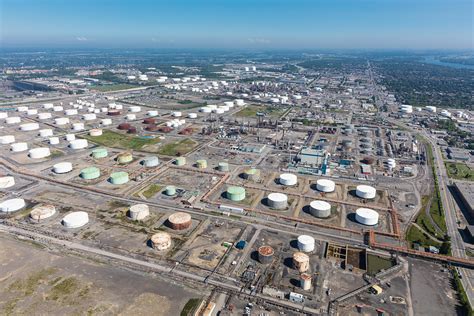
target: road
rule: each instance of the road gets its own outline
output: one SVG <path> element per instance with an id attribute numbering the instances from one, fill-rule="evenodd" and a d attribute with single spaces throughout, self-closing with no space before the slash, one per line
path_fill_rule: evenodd
<path id="1" fill-rule="evenodd" d="M 440 192 L 440 196 L 443 207 L 445 211 L 446 222 L 448 234 L 451 238 L 452 255 L 462 258 L 467 258 L 464 242 L 459 232 L 457 221 L 455 202 L 448 188 L 449 180 L 441 151 L 435 140 L 424 130 L 424 136 L 430 143 L 433 149 L 435 173 L 438 179 L 438 184 Z M 474 275 L 471 270 L 460 268 L 457 269 L 461 277 L 461 281 L 468 297 L 471 306 L 474 306 L 474 290 L 473 286 L 474 282 Z"/>

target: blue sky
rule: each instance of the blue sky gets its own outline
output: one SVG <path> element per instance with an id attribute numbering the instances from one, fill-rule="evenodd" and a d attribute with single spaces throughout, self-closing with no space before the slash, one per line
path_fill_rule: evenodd
<path id="1" fill-rule="evenodd" d="M 5 47 L 51 47 L 198 48 L 277 48 L 302 49 L 320 48 L 445 49 L 473 49 L 474 34 L 473 23 L 474 9 L 472 0 L 0 0 L 0 44 Z"/>

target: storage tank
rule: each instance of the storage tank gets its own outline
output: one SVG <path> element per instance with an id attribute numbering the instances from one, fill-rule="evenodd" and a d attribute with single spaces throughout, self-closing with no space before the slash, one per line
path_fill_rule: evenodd
<path id="1" fill-rule="evenodd" d="M 176 212 L 178 213 L 174 213 L 168 217 L 168 221 L 170 228 L 174 229 L 175 230 L 182 230 L 186 229 L 190 227 L 192 223 L 192 218 L 190 217 L 192 216 L 187 213 L 181 212 Z"/>
<path id="2" fill-rule="evenodd" d="M 293 174 L 288 173 L 284 173 L 280 175 L 279 179 L 279 183 L 286 186 L 293 186 L 297 184 L 297 176 Z"/>
<path id="3" fill-rule="evenodd" d="M 137 113 L 141 111 L 141 107 L 139 106 L 130 106 L 129 109 L 129 111 L 133 113 Z"/>
<path id="4" fill-rule="evenodd" d="M 120 123 L 117 128 L 120 130 L 127 130 L 131 128 L 132 126 L 128 123 Z"/>
<path id="5" fill-rule="evenodd" d="M 15 181 L 14 177 L 10 176 L 3 176 L 5 177 L 0 177 L 0 189 L 6 189 L 14 186 L 15 185 Z"/>
<path id="6" fill-rule="evenodd" d="M 143 121 L 144 124 L 156 124 L 156 119 L 152 118 L 145 118 Z"/>
<path id="7" fill-rule="evenodd" d="M 110 183 L 114 184 L 115 185 L 119 185 L 127 183 L 129 180 L 129 176 L 127 172 L 119 171 L 120 172 L 115 172 L 110 175 L 110 180 L 109 178 Z"/>
<path id="8" fill-rule="evenodd" d="M 53 136 L 53 130 L 51 129 L 43 129 L 39 130 L 39 136 L 42 137 L 49 137 Z"/>
<path id="9" fill-rule="evenodd" d="M 95 159 L 99 159 L 104 158 L 108 156 L 108 152 L 106 148 L 97 148 L 92 150 L 92 157 Z"/>
<path id="10" fill-rule="evenodd" d="M 14 152 L 22 152 L 28 150 L 28 144 L 25 142 L 17 142 L 19 143 L 15 143 L 11 144 L 11 151 Z"/>
<path id="11" fill-rule="evenodd" d="M 70 172 L 73 168 L 72 163 L 68 162 L 62 162 L 55 164 L 53 167 L 53 172 L 57 174 L 62 174 Z"/>
<path id="12" fill-rule="evenodd" d="M 244 171 L 243 176 L 244 179 L 256 182 L 260 180 L 260 171 L 259 169 L 251 168 Z"/>
<path id="13" fill-rule="evenodd" d="M 96 119 L 97 118 L 95 113 L 88 113 L 83 115 L 83 119 L 86 121 L 91 121 Z"/>
<path id="14" fill-rule="evenodd" d="M 93 137 L 97 137 L 102 135 L 103 133 L 102 129 L 92 129 L 89 131 L 89 135 Z"/>
<path id="15" fill-rule="evenodd" d="M 218 171 L 223 172 L 229 172 L 230 168 L 229 170 L 229 164 L 226 162 L 219 162 L 218 165 Z"/>
<path id="16" fill-rule="evenodd" d="M 19 117 L 8 117 L 4 119 L 7 124 L 17 124 L 21 122 L 21 118 Z"/>
<path id="17" fill-rule="evenodd" d="M 176 195 L 176 187 L 171 185 L 170 185 L 166 187 L 164 193 L 168 196 L 172 196 Z"/>
<path id="18" fill-rule="evenodd" d="M 76 115 L 78 114 L 78 110 L 76 109 L 66 109 L 65 111 L 65 115 L 70 116 Z"/>
<path id="19" fill-rule="evenodd" d="M 20 126 L 20 130 L 23 131 L 29 131 L 38 130 L 39 128 L 39 124 L 37 123 L 26 123 L 21 125 Z"/>
<path id="20" fill-rule="evenodd" d="M 38 119 L 41 120 L 51 119 L 52 118 L 52 114 L 50 113 L 44 112 L 42 113 L 38 113 L 37 116 Z"/>
<path id="21" fill-rule="evenodd" d="M 175 164 L 179 166 L 184 166 L 186 163 L 186 158 L 184 157 L 177 157 L 175 160 Z"/>
<path id="22" fill-rule="evenodd" d="M 192 119 L 196 119 L 197 117 L 197 113 L 188 113 L 188 118 Z"/>
<path id="23" fill-rule="evenodd" d="M 54 112 L 60 112 L 64 110 L 62 106 L 53 106 L 53 108 L 52 108 Z"/>
<path id="24" fill-rule="evenodd" d="M 107 118 L 105 119 L 101 119 L 101 123 L 99 123 L 103 126 L 107 126 L 112 124 L 112 120 Z"/>
<path id="25" fill-rule="evenodd" d="M 274 253 L 274 249 L 270 246 L 265 245 L 258 248 L 258 259 L 260 263 L 264 264 L 268 264 L 272 262 Z"/>
<path id="26" fill-rule="evenodd" d="M 175 117 L 181 117 L 182 115 L 182 113 L 178 111 L 174 111 L 176 112 L 172 112 L 172 116 Z"/>
<path id="27" fill-rule="evenodd" d="M 396 163 L 395 159 L 391 158 L 390 158 L 388 159 L 387 160 L 387 164 L 390 169 L 394 169 L 396 167 Z"/>
<path id="28" fill-rule="evenodd" d="M 50 149 L 46 147 L 41 147 L 37 148 L 34 148 L 29 150 L 29 157 L 33 159 L 40 159 L 45 158 L 50 156 Z"/>
<path id="29" fill-rule="evenodd" d="M 72 229 L 81 227 L 85 225 L 89 222 L 89 218 L 88 213 L 87 213 L 83 211 L 79 211 L 77 212 L 73 212 L 69 214 L 68 214 L 62 219 L 62 223 L 66 228 L 70 228 Z"/>
<path id="30" fill-rule="evenodd" d="M 235 99 L 234 101 L 237 106 L 241 106 L 245 105 L 245 103 L 243 99 Z"/>
<path id="31" fill-rule="evenodd" d="M 129 163 L 133 161 L 133 155 L 129 152 L 124 152 L 126 153 L 122 153 L 117 156 L 117 162 L 120 164 L 125 164 Z"/>
<path id="32" fill-rule="evenodd" d="M 293 255 L 293 267 L 301 273 L 304 272 L 308 271 L 309 267 L 309 256 L 306 254 L 302 252 L 295 252 Z"/>
<path id="33" fill-rule="evenodd" d="M 314 216 L 318 218 L 326 218 L 330 216 L 331 212 L 331 206 L 328 202 L 317 200 L 310 202 L 310 213 Z"/>
<path id="34" fill-rule="evenodd" d="M 374 199 L 376 196 L 376 189 L 370 186 L 366 185 L 358 185 L 356 188 L 356 195 L 361 198 L 368 199 Z"/>
<path id="35" fill-rule="evenodd" d="M 55 118 L 55 124 L 60 126 L 63 125 L 69 124 L 70 122 L 69 118 L 63 117 L 59 117 L 61 118 Z"/>
<path id="36" fill-rule="evenodd" d="M 333 181 L 326 179 L 318 179 L 316 183 L 316 189 L 321 192 L 329 193 L 334 191 L 335 189 L 335 184 Z"/>
<path id="37" fill-rule="evenodd" d="M 200 112 L 205 113 L 211 113 L 212 111 L 212 109 L 207 106 L 203 107 L 201 107 L 200 110 Z"/>
<path id="38" fill-rule="evenodd" d="M 269 207 L 278 210 L 285 209 L 287 206 L 288 199 L 286 195 L 281 193 L 270 193 L 267 198 L 268 204 Z"/>
<path id="39" fill-rule="evenodd" d="M 126 115 L 126 120 L 127 120 L 131 121 L 136 120 L 136 115 L 132 113 Z"/>
<path id="40" fill-rule="evenodd" d="M 84 123 L 74 123 L 72 124 L 73 126 L 73 130 L 76 131 L 80 131 L 84 130 Z"/>
<path id="41" fill-rule="evenodd" d="M 377 212 L 371 209 L 367 208 L 358 208 L 356 211 L 356 221 L 361 224 L 365 225 L 370 226 L 376 225 L 378 223 L 379 215 Z"/>
<path id="42" fill-rule="evenodd" d="M 46 204 L 45 205 L 41 205 L 34 207 L 32 211 L 30 213 L 30 218 L 38 222 L 45 219 L 52 217 L 56 212 L 56 209 L 54 205 Z"/>
<path id="43" fill-rule="evenodd" d="M 207 161 L 203 159 L 198 160 L 196 161 L 196 165 L 198 169 L 206 169 L 207 167 Z"/>
<path id="44" fill-rule="evenodd" d="M 156 250 L 161 251 L 168 249 L 171 247 L 171 242 L 172 238 L 171 237 L 168 233 L 164 232 L 159 232 L 155 234 L 150 239 L 152 247 Z"/>
<path id="45" fill-rule="evenodd" d="M 82 169 L 80 174 L 81 178 L 85 179 L 86 180 L 90 180 L 95 179 L 100 177 L 100 169 L 96 167 L 88 167 L 83 169 Z"/>
<path id="46" fill-rule="evenodd" d="M 26 206 L 25 200 L 21 198 L 16 198 L 12 199 L 6 200 L 0 203 L 0 212 L 6 213 L 10 213 L 18 211 L 22 209 Z"/>
<path id="47" fill-rule="evenodd" d="M 8 113 L 4 112 L 0 112 L 0 119 L 6 119 L 8 117 Z"/>
<path id="48" fill-rule="evenodd" d="M 152 117 L 154 116 L 158 116 L 158 111 L 154 110 L 149 110 L 151 111 L 147 111 L 147 115 Z"/>
<path id="49" fill-rule="evenodd" d="M 246 193 L 245 188 L 241 187 L 233 186 L 229 186 L 226 192 L 226 197 L 232 201 L 241 201 L 245 199 L 246 195 Z"/>
<path id="50" fill-rule="evenodd" d="M 59 144 L 60 140 L 59 142 L 59 137 L 52 137 L 50 138 L 49 139 L 49 144 L 51 145 L 55 145 Z"/>
<path id="51" fill-rule="evenodd" d="M 15 142 L 15 136 L 13 135 L 3 135 L 5 136 L 0 136 L 0 144 L 4 145 L 7 144 L 11 144 Z"/>
<path id="52" fill-rule="evenodd" d="M 149 216 L 149 209 L 148 205 L 144 204 L 134 204 L 136 205 L 132 205 L 129 209 L 129 217 L 133 220 L 138 220 L 136 221 L 142 220 Z"/>
<path id="53" fill-rule="evenodd" d="M 311 252 L 314 250 L 315 246 L 315 239 L 312 237 L 308 235 L 300 235 L 297 239 L 297 241 L 298 249 L 303 252 Z"/>
<path id="54" fill-rule="evenodd" d="M 107 115 L 112 116 L 119 116 L 121 113 L 122 112 L 118 109 L 110 109 L 112 110 L 108 110 Z"/>
<path id="55" fill-rule="evenodd" d="M 148 156 L 143 159 L 142 164 L 146 167 L 155 167 L 159 165 L 159 158 L 156 156 Z"/>
<path id="56" fill-rule="evenodd" d="M 312 279 L 311 275 L 306 273 L 302 273 L 300 276 L 300 285 L 303 290 L 308 291 L 311 289 L 312 283 Z"/>
<path id="57" fill-rule="evenodd" d="M 74 139 L 76 140 L 71 140 L 69 146 L 70 148 L 75 150 L 82 149 L 86 148 L 88 146 L 88 142 L 87 139 Z"/>

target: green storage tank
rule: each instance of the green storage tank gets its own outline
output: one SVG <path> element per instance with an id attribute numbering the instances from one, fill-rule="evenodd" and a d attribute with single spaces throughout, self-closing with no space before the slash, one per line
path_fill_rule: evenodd
<path id="1" fill-rule="evenodd" d="M 95 179 L 100 177 L 100 169 L 96 167 L 88 167 L 86 168 L 81 170 L 80 177 L 86 180 L 90 180 Z"/>
<path id="2" fill-rule="evenodd" d="M 108 156 L 108 152 L 106 148 L 99 148 L 92 150 L 92 157 L 96 159 L 104 158 Z"/>
<path id="3" fill-rule="evenodd" d="M 165 188 L 165 194 L 169 196 L 174 196 L 176 193 L 176 187 L 170 185 Z"/>
<path id="4" fill-rule="evenodd" d="M 232 186 L 228 188 L 226 194 L 227 198 L 231 200 L 232 201 L 241 201 L 245 199 L 246 195 L 246 193 L 245 188 L 242 187 Z"/>
<path id="5" fill-rule="evenodd" d="M 179 166 L 184 166 L 186 163 L 186 158 L 184 157 L 177 157 L 175 161 L 175 164 Z"/>
<path id="6" fill-rule="evenodd" d="M 203 159 L 201 159 L 196 161 L 196 167 L 199 169 L 206 169 L 207 167 L 207 161 Z"/>
<path id="7" fill-rule="evenodd" d="M 127 183 L 129 180 L 129 176 L 127 172 L 115 172 L 111 174 L 110 178 L 110 182 L 113 184 L 114 184 L 118 185 Z"/>

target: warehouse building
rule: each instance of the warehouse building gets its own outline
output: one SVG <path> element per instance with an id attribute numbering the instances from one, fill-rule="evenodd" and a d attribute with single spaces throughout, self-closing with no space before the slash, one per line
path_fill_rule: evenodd
<path id="1" fill-rule="evenodd" d="M 465 208 L 469 212 L 471 216 L 474 216 L 474 184 L 472 183 L 467 183 L 455 182 L 455 187 L 459 195 L 459 196 L 463 203 Z"/>

